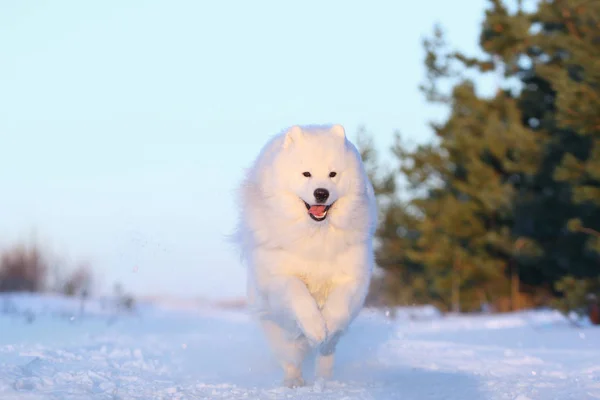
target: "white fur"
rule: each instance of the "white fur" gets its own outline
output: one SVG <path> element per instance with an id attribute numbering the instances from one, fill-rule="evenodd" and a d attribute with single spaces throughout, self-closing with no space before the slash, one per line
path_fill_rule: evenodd
<path id="1" fill-rule="evenodd" d="M 320 378 L 327 378 L 332 374 L 334 352 L 338 340 L 362 307 L 369 285 L 373 264 L 372 239 L 376 222 L 376 205 L 372 186 L 368 179 L 358 151 L 347 139 L 342 126 L 295 126 L 275 136 L 266 144 L 250 169 L 241 188 L 241 215 L 237 236 L 244 259 L 248 265 L 248 301 L 260 320 L 268 340 L 284 371 L 284 384 L 288 386 L 303 385 L 301 363 L 311 346 L 319 349 L 316 371 Z M 324 221 L 318 222 L 310 218 L 304 203 L 315 204 L 314 192 L 315 188 L 325 188 L 331 193 L 326 205 L 332 204 Z M 313 175 L 309 178 L 302 175 L 305 170 Z M 329 175 L 332 171 L 338 173 L 332 179 Z"/>

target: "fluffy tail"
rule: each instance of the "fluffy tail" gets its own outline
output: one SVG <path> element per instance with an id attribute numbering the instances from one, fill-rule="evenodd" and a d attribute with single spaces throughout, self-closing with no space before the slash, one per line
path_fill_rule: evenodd
<path id="1" fill-rule="evenodd" d="M 234 250 L 239 253 L 240 261 L 244 265 L 247 261 L 247 251 L 249 244 L 249 238 L 244 227 L 242 222 L 239 222 L 235 229 L 232 233 L 225 236 L 225 240 L 236 249 Z"/>

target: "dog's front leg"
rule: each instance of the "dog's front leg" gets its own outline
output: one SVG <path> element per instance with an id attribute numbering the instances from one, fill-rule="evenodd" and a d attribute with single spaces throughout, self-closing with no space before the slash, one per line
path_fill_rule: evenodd
<path id="1" fill-rule="evenodd" d="M 314 299 L 310 294 L 305 284 L 299 279 L 295 277 L 279 277 L 271 279 L 269 286 L 268 293 L 268 300 L 269 306 L 275 313 L 279 315 L 292 317 L 297 323 L 302 332 L 312 346 L 316 346 L 322 343 L 327 337 L 327 325 Z"/>
<path id="2" fill-rule="evenodd" d="M 368 287 L 368 279 L 352 279 L 344 283 L 337 285 L 330 293 L 322 309 L 322 314 L 326 324 L 329 337 L 333 337 L 338 332 L 343 332 L 348 325 L 360 311 L 365 299 Z"/>
<path id="3" fill-rule="evenodd" d="M 319 354 L 316 361 L 316 370 L 317 376 L 323 379 L 329 379 L 333 373 L 334 355 L 337 344 L 344 331 L 360 310 L 364 301 L 368 287 L 368 279 L 360 279 L 358 280 L 352 280 L 339 285 L 330 293 L 324 306 L 322 312 L 323 317 L 325 321 L 328 333 L 327 340 L 319 347 Z"/>

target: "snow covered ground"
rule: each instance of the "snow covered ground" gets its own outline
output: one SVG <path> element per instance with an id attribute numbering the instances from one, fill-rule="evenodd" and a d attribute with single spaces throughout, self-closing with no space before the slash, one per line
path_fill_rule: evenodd
<path id="1" fill-rule="evenodd" d="M 490 316 L 440 316 L 429 308 L 399 311 L 393 321 L 382 312 L 364 311 L 341 343 L 334 379 L 321 392 L 311 385 L 313 376 L 307 375 L 309 386 L 298 389 L 280 388 L 281 376 L 258 329 L 243 311 L 220 310 L 208 307 L 190 307 L 180 303 L 142 304 L 136 315 L 119 315 L 105 302 L 91 301 L 81 315 L 79 303 L 67 299 L 18 295 L 8 300 L 0 296 L 0 399 L 403 399 L 481 400 L 486 399 L 532 400 L 539 399 L 600 399 L 600 329 L 593 327 L 575 328 L 553 311 L 542 311 Z"/>

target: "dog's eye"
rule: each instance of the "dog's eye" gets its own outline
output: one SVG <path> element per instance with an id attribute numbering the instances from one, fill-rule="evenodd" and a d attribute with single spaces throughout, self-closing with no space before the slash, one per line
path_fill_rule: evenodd
<path id="1" fill-rule="evenodd" d="M 311 173 L 309 172 L 303 172 L 303 176 L 307 177 L 311 177 Z"/>
<path id="2" fill-rule="evenodd" d="M 332 178 L 336 176 L 338 174 L 335 172 L 330 172 L 329 177 Z"/>

